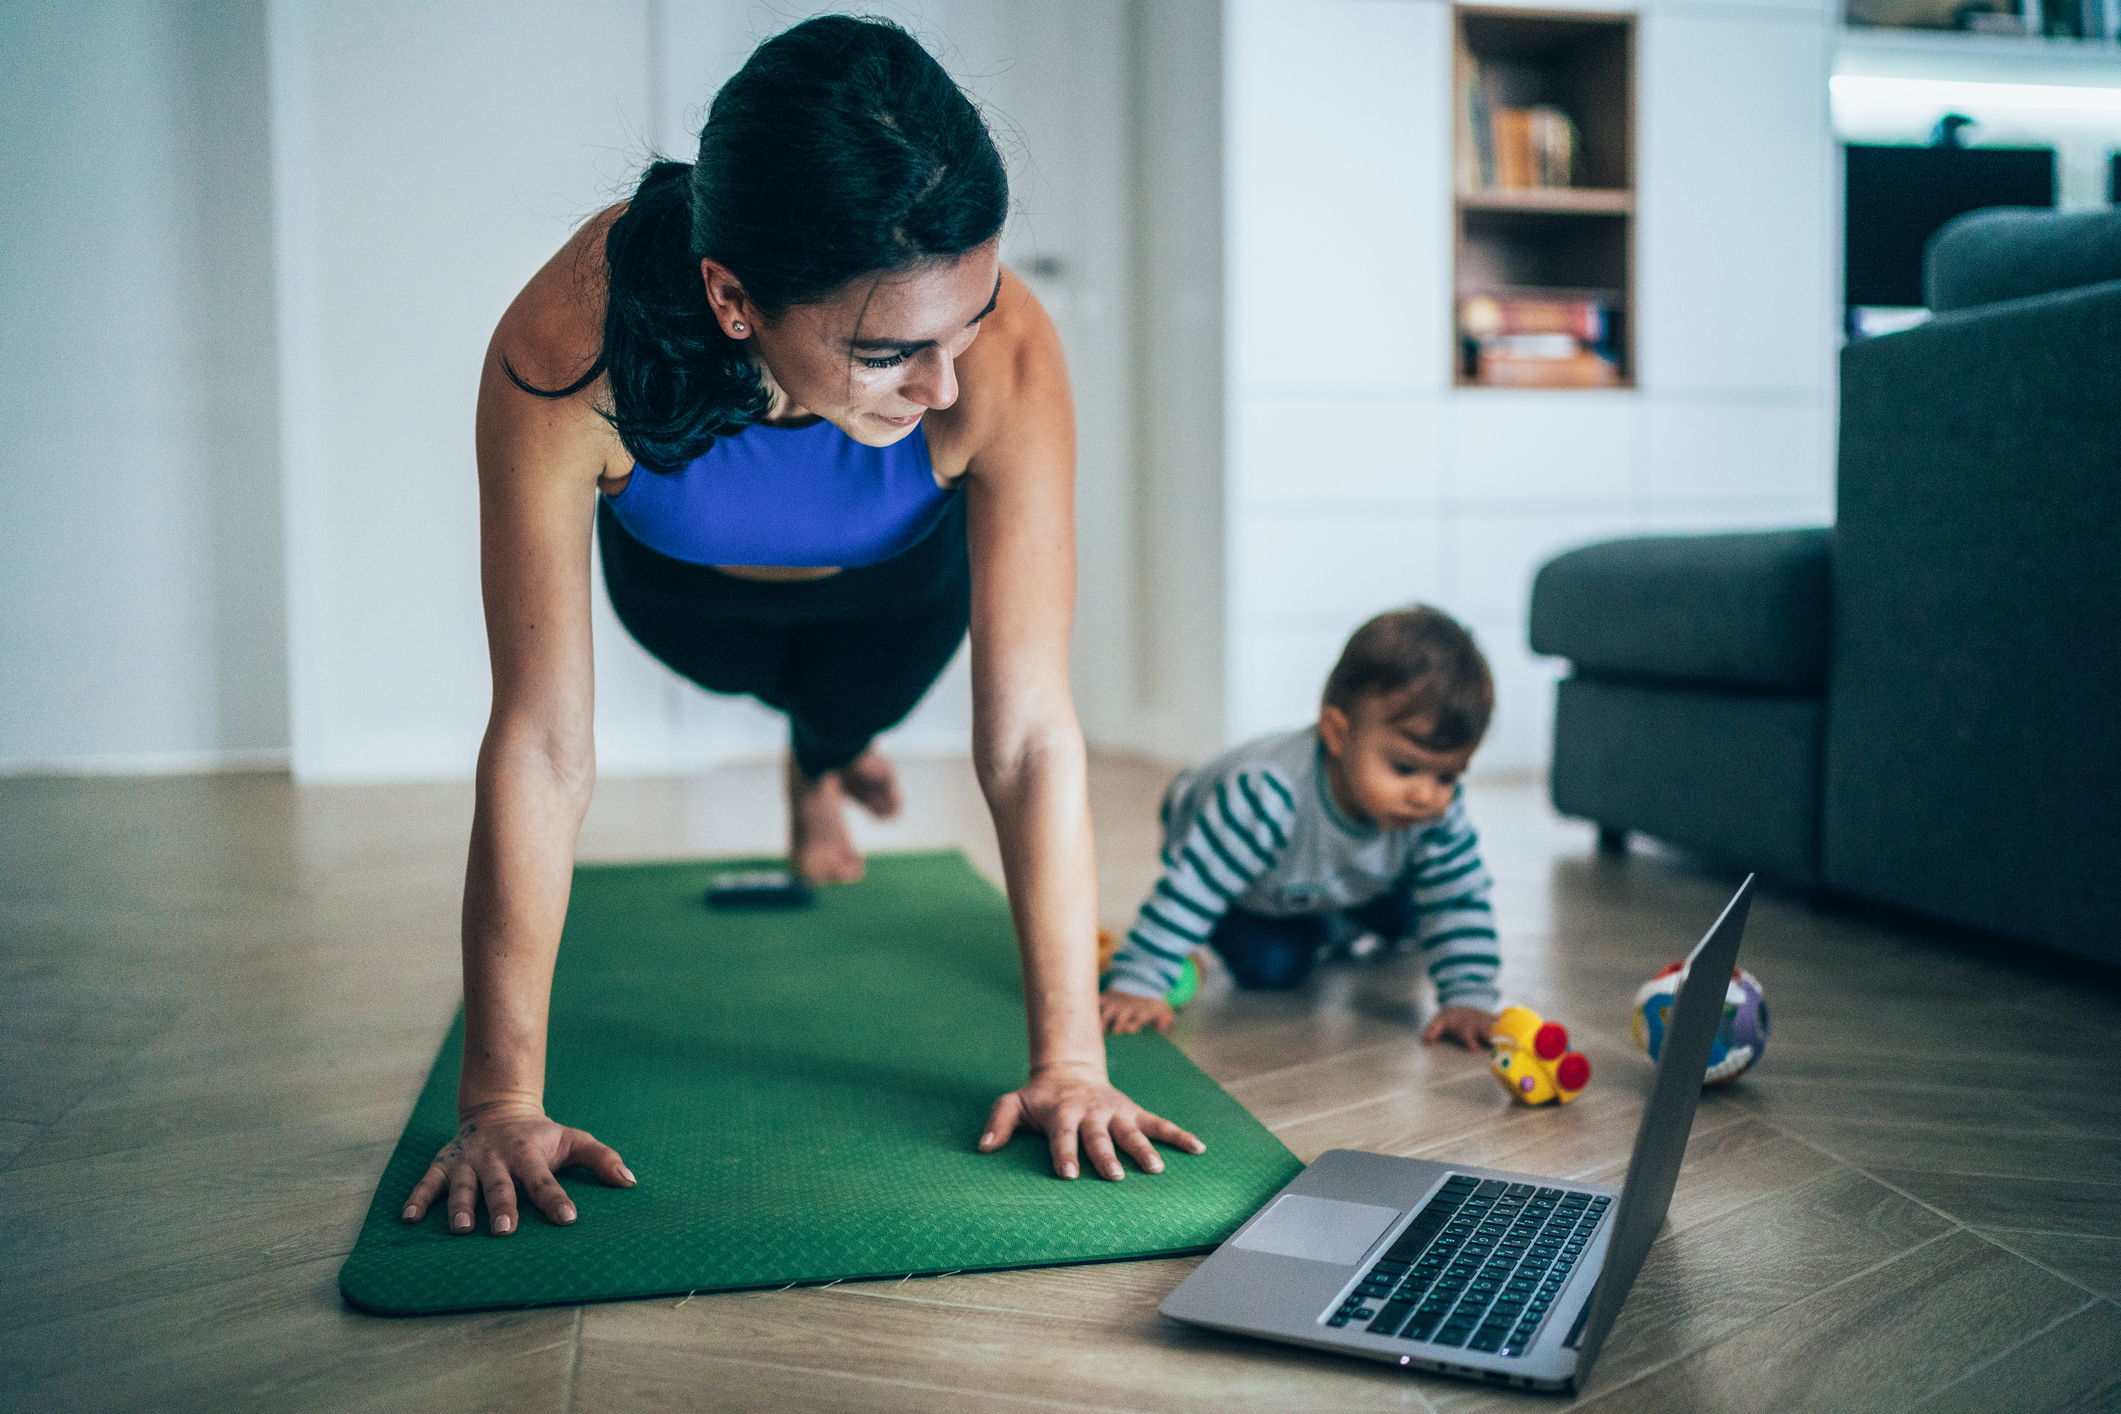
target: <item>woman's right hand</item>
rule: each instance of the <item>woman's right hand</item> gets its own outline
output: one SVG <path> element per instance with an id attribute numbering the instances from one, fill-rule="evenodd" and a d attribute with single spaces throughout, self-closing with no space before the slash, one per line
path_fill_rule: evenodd
<path id="1" fill-rule="evenodd" d="M 574 1163 L 586 1167 L 610 1187 L 631 1187 L 637 1182 L 616 1151 L 583 1131 L 558 1125 L 537 1108 L 483 1106 L 462 1117 L 457 1135 L 443 1148 L 409 1198 L 400 1216 L 406 1223 L 420 1222 L 435 1199 L 447 1192 L 450 1232 L 460 1234 L 473 1230 L 478 1200 L 485 1198 L 491 1233 L 506 1236 L 518 1227 L 517 1185 L 552 1224 L 565 1226 L 575 1221 L 578 1212 L 554 1173 Z"/>

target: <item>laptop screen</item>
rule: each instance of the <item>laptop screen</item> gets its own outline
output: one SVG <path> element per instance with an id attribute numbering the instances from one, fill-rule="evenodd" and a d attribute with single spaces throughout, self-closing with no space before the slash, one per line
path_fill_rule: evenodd
<path id="1" fill-rule="evenodd" d="M 1749 875 L 1687 960 L 1686 977 L 1676 997 L 1658 1064 L 1653 1091 L 1640 1123 L 1603 1268 L 1586 1308 L 1580 1337 L 1573 1333 L 1570 1342 L 1579 1348 L 1578 1381 L 1588 1371 L 1612 1325 L 1665 1218 L 1683 1159 L 1753 892 L 1754 877 Z"/>

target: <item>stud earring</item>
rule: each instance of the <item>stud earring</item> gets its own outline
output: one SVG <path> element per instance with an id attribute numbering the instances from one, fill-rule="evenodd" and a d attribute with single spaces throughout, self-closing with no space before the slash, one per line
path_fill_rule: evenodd
<path id="1" fill-rule="evenodd" d="M 746 325 L 741 321 L 737 321 L 733 323 L 734 332 L 740 335 L 746 333 Z"/>

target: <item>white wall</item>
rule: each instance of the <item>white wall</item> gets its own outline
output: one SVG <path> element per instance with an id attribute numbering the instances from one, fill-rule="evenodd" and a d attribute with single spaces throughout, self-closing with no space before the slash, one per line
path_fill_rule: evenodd
<path id="1" fill-rule="evenodd" d="M 1836 205 L 1825 87 L 1835 15 L 1824 3 L 1639 5 L 1638 35 L 1637 389 L 1576 392 L 1452 388 L 1448 356 L 1451 315 L 1450 12 L 1439 0 L 1231 0 L 1229 218 L 1232 739 L 1304 722 L 1345 635 L 1368 614 L 1413 600 L 1437 603 L 1472 628 L 1496 670 L 1499 709 L 1477 770 L 1535 770 L 1546 763 L 1556 663 L 1534 657 L 1524 642 L 1530 583 L 1539 564 L 1562 548 L 1621 533 L 1818 522 L 1830 519 Z"/>
<path id="2" fill-rule="evenodd" d="M 0 4 L 0 271 L 0 439 L 13 540 L 0 572 L 0 770 L 206 769 L 284 761 L 287 721 L 273 341 L 264 5 L 143 0 L 126 5 Z"/>
<path id="3" fill-rule="evenodd" d="M 1136 474 L 1132 517 L 1134 582 L 1129 689 L 1132 698 L 1131 731 L 1110 742 L 1181 763 L 1201 759 L 1227 740 L 1231 627 L 1226 584 L 1231 530 L 1226 409 L 1225 195 L 1230 176 L 1227 135 L 1236 115 L 1226 83 L 1226 7 L 1218 0 L 1134 0 L 1130 48 L 1135 140 L 1133 228 L 1135 243 L 1133 370 Z"/>
<path id="4" fill-rule="evenodd" d="M 321 0 L 272 0 L 273 94 L 295 772 L 307 780 L 469 774 L 485 720 L 489 685 L 479 598 L 473 413 L 484 345 L 506 303 L 579 221 L 616 193 L 643 153 L 649 117 L 649 23 L 645 4 L 570 0 L 340 5 Z"/>

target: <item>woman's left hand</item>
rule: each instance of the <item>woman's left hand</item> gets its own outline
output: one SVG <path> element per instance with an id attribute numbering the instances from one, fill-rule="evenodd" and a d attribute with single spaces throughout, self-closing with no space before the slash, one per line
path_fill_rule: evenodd
<path id="1" fill-rule="evenodd" d="M 1049 1067 L 1034 1071 L 1023 1087 L 1000 1098 L 993 1107 L 977 1148 L 984 1154 L 1005 1146 L 1021 1124 L 1047 1136 L 1054 1171 L 1063 1180 L 1078 1177 L 1077 1147 L 1091 1167 L 1104 1178 L 1117 1182 L 1125 1175 L 1117 1153 L 1124 1150 L 1145 1173 L 1160 1173 L 1164 1167 L 1152 1141 L 1159 1141 L 1198 1155 L 1206 1150 L 1203 1142 L 1171 1122 L 1139 1107 L 1092 1068 Z"/>

